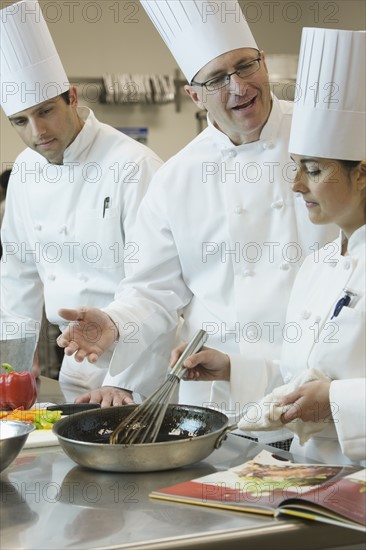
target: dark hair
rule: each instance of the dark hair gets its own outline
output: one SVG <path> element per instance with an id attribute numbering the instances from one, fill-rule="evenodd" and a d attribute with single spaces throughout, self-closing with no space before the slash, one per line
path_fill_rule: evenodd
<path id="1" fill-rule="evenodd" d="M 70 105 L 70 91 L 68 90 L 59 95 L 64 100 L 67 105 Z"/>
<path id="2" fill-rule="evenodd" d="M 11 169 L 7 169 L 0 174 L 0 187 L 3 191 L 5 195 L 6 194 L 8 183 L 10 176 L 11 173 Z"/>
<path id="3" fill-rule="evenodd" d="M 339 160 L 340 164 L 347 170 L 350 171 L 354 169 L 361 161 L 343 160 Z"/>

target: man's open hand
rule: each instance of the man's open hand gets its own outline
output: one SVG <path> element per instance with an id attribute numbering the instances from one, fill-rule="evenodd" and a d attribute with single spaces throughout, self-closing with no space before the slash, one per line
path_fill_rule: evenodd
<path id="1" fill-rule="evenodd" d="M 64 330 L 57 340 L 58 345 L 65 349 L 65 354 L 68 356 L 75 354 L 75 361 L 82 362 L 85 358 L 91 363 L 95 363 L 102 354 L 110 347 L 112 343 L 118 340 L 119 335 L 117 327 L 112 320 L 107 314 L 96 308 L 81 308 L 77 309 L 60 309 L 59 315 L 70 322 L 69 326 Z"/>

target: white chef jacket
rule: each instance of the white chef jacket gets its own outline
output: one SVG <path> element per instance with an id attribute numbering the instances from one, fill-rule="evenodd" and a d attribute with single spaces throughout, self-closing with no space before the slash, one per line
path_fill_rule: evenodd
<path id="1" fill-rule="evenodd" d="M 141 205 L 134 237 L 139 247 L 139 263 L 133 266 L 133 276 L 126 278 L 119 286 L 115 301 L 104 310 L 121 326 L 132 320 L 139 325 L 139 343 L 132 348 L 119 344 L 110 365 L 109 380 L 113 384 L 113 376 L 119 374 L 125 358 L 130 367 L 125 370 L 125 380 L 141 350 L 151 349 L 159 335 L 171 332 L 179 313 L 183 312 L 184 322 L 181 339 L 186 342 L 199 328 L 205 328 L 209 335 L 208 345 L 232 353 L 241 353 L 248 359 L 243 371 L 247 375 L 249 400 L 262 396 L 271 377 L 256 368 L 257 357 L 278 357 L 282 340 L 282 333 L 290 291 L 302 260 L 315 247 L 335 238 L 336 228 L 317 227 L 310 223 L 302 200 L 290 190 L 295 167 L 288 154 L 288 142 L 293 104 L 273 98 L 272 111 L 258 141 L 236 146 L 208 120 L 209 126 L 179 153 L 167 161 L 154 177 Z M 206 382 L 181 382 L 180 402 L 213 407 L 223 410 L 229 415 L 240 415 L 239 402 L 230 401 L 229 382 L 217 382 L 213 384 Z"/>
<path id="2" fill-rule="evenodd" d="M 138 261 L 138 251 L 131 235 L 138 207 L 153 175 L 162 162 L 151 150 L 115 129 L 98 121 L 91 110 L 81 106 L 77 112 L 85 124 L 76 138 L 65 151 L 63 165 L 52 165 L 38 153 L 28 148 L 19 155 L 14 164 L 7 195 L 6 211 L 2 228 L 3 255 L 1 268 L 2 328 L 1 340 L 18 337 L 38 331 L 44 301 L 47 320 L 62 327 L 64 322 L 58 315 L 59 308 L 77 308 L 81 306 L 102 307 L 112 301 L 116 287 L 124 275 L 129 263 Z M 81 392 L 101 386 L 112 354 L 110 350 L 93 366 L 85 360 L 82 365 L 65 356 L 59 380 L 79 387 Z"/>
<path id="3" fill-rule="evenodd" d="M 305 261 L 301 268 L 294 284 L 288 308 L 286 322 L 288 329 L 284 338 L 280 366 L 283 382 L 287 383 L 301 370 L 314 368 L 319 369 L 332 379 L 330 387 L 330 398 L 333 421 L 329 420 L 324 421 L 324 430 L 314 436 L 301 448 L 296 435 L 291 449 L 296 455 L 305 456 L 309 459 L 331 463 L 361 462 L 366 460 L 366 397 L 365 364 L 366 350 L 365 337 L 366 333 L 365 320 L 365 264 L 366 226 L 362 226 L 349 238 L 347 255 L 341 256 L 341 237 L 318 251 L 314 251 Z M 233 359 L 231 373 L 231 387 L 234 399 L 245 401 L 246 388 L 241 375 L 242 369 L 238 358 Z M 331 318 L 338 300 L 345 295 L 345 289 L 354 293 L 349 306 L 342 308 L 338 316 Z M 264 360 L 261 367 L 267 371 L 272 367 Z"/>

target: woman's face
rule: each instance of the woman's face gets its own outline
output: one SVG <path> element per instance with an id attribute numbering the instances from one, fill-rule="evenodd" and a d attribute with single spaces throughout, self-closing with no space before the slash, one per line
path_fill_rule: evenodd
<path id="1" fill-rule="evenodd" d="M 291 156 L 297 166 L 297 172 L 293 186 L 293 190 L 302 194 L 311 221 L 316 224 L 336 223 L 348 237 L 359 227 L 365 224 L 365 163 L 361 162 L 358 166 L 350 170 L 340 162 L 336 160 L 313 157 L 305 157 L 300 155 L 292 154 Z"/>

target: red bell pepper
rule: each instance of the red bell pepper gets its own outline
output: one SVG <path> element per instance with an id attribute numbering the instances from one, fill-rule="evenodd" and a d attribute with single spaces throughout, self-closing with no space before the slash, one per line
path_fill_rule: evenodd
<path id="1" fill-rule="evenodd" d="M 36 380 L 32 372 L 15 372 L 13 368 L 5 363 L 1 366 L 7 371 L 6 374 L 0 374 L 0 409 L 10 410 L 22 407 L 25 409 L 29 409 L 35 402 L 37 397 L 37 389 Z"/>

